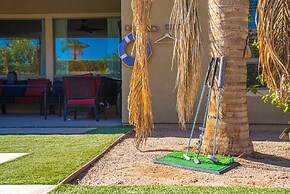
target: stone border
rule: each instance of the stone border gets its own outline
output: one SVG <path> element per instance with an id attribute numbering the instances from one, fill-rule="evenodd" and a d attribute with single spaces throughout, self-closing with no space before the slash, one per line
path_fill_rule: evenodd
<path id="1" fill-rule="evenodd" d="M 121 142 L 130 135 L 132 134 L 133 130 L 132 128 L 131 130 L 121 136 L 116 140 L 108 147 L 99 154 L 100 155 L 95 156 L 95 157 L 80 168 L 71 174 L 66 178 L 59 183 L 58 186 L 63 184 L 67 184 L 70 183 L 77 177 L 82 173 L 86 171 L 87 169 L 91 167 L 93 163 L 94 163 L 104 156 L 107 153 L 114 147 L 119 143 Z"/>

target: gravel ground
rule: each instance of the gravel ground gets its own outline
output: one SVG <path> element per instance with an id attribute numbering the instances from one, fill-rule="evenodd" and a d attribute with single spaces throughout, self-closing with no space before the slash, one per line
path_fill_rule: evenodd
<path id="1" fill-rule="evenodd" d="M 170 152 L 178 150 L 185 150 L 187 143 L 190 131 L 185 131 L 179 130 L 177 126 L 173 125 L 166 126 L 160 126 L 156 127 L 152 137 L 148 139 L 146 146 L 143 146 L 141 150 L 137 150 L 134 145 L 133 135 L 131 135 L 112 149 L 106 154 L 89 169 L 75 180 L 74 183 L 84 185 L 169 185 L 222 186 L 264 187 L 290 188 L 290 143 L 278 139 L 279 134 L 283 131 L 284 128 L 273 130 L 265 128 L 251 131 L 255 152 L 252 156 L 234 159 L 242 165 L 222 175 L 218 175 L 182 169 L 153 163 L 153 160 Z M 197 137 L 195 137 L 193 142 L 197 142 Z M 200 133 L 196 131 L 195 134 Z"/>

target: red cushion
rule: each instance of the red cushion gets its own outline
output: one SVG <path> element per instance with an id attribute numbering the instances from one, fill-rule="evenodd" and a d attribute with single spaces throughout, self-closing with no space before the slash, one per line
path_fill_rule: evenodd
<path id="1" fill-rule="evenodd" d="M 27 87 L 26 89 L 25 96 L 42 96 L 44 89 L 45 88 L 39 87 Z M 49 79 L 28 79 L 27 84 L 30 85 L 48 85 L 48 87 L 51 83 Z"/>
<path id="2" fill-rule="evenodd" d="M 80 74 L 76 76 L 93 76 L 93 74 L 91 73 L 87 73 L 85 74 Z"/>
<path id="3" fill-rule="evenodd" d="M 93 77 L 84 76 L 82 77 L 72 76 L 74 77 L 63 77 L 63 80 L 65 88 L 65 92 L 66 96 L 70 96 L 87 97 L 95 96 L 96 92 L 95 94 L 95 81 Z M 92 87 L 89 90 L 89 86 Z M 86 85 L 89 84 L 89 85 L 90 86 Z"/>
<path id="4" fill-rule="evenodd" d="M 94 105 L 95 103 L 95 99 L 67 99 L 67 104 L 70 105 Z"/>
<path id="5" fill-rule="evenodd" d="M 28 103 L 26 104 L 40 103 L 41 98 L 40 97 L 26 96 L 24 97 L 15 97 L 15 103 L 25 103 L 23 104 Z"/>
<path id="6" fill-rule="evenodd" d="M 0 96 L 4 95 L 3 94 L 4 88 L 2 87 L 0 87 Z M 0 85 L 3 85 L 4 84 L 4 80 L 0 79 Z"/>

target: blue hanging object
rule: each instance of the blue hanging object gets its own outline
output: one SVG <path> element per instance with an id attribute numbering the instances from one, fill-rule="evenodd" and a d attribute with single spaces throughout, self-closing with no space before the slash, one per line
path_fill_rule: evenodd
<path id="1" fill-rule="evenodd" d="M 127 45 L 131 42 L 136 40 L 136 35 L 131 33 L 129 33 L 124 37 L 119 45 L 118 49 L 119 55 L 119 56 L 123 62 L 127 65 L 131 67 L 133 67 L 135 60 L 135 58 L 128 56 L 126 52 Z M 152 52 L 150 43 L 147 40 L 147 46 L 146 50 L 147 54 L 147 59 L 151 56 Z"/>
<path id="2" fill-rule="evenodd" d="M 256 29 L 257 28 L 255 19 L 256 15 L 256 11 L 258 2 L 258 0 L 250 0 L 250 7 L 249 14 L 250 14 L 249 18 L 249 22 L 248 27 L 254 29 Z"/>

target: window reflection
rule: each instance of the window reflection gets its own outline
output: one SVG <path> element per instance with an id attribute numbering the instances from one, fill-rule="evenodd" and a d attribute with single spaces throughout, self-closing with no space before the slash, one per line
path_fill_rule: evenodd
<path id="1" fill-rule="evenodd" d="M 43 20 L 0 20 L 0 75 L 6 75 L 10 71 L 16 71 L 18 75 L 45 75 L 44 56 L 44 49 L 45 45 L 44 43 Z"/>
<path id="2" fill-rule="evenodd" d="M 120 40 L 120 30 L 119 26 L 120 18 L 104 18 L 100 19 L 62 19 L 54 20 L 55 50 L 55 75 L 72 75 L 86 73 L 101 74 L 105 74 L 116 78 L 120 78 L 120 69 L 121 63 L 117 51 Z"/>

